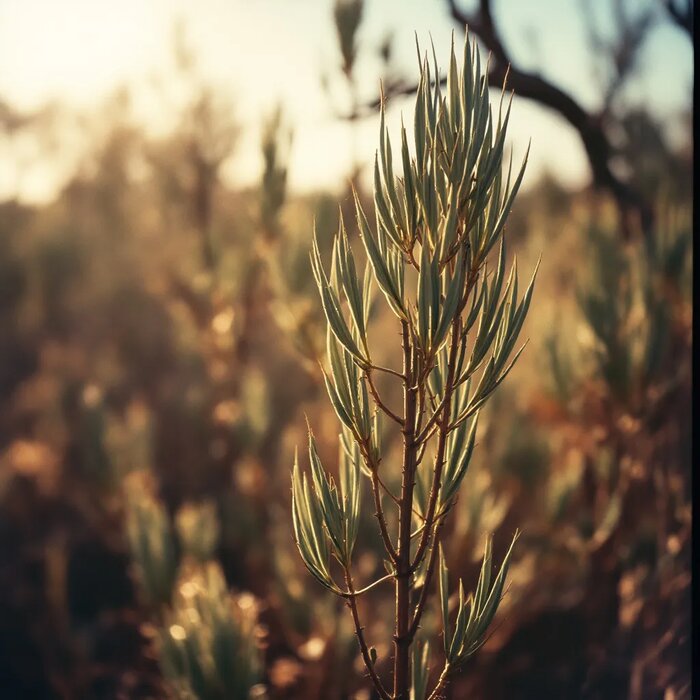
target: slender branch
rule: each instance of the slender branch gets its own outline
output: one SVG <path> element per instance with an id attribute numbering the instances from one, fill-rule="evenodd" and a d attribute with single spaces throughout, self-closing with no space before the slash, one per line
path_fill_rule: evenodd
<path id="1" fill-rule="evenodd" d="M 364 374 L 367 379 L 368 385 L 373 398 L 376 404 L 384 413 L 401 426 L 404 426 L 404 420 L 389 408 L 382 400 L 380 396 L 371 374 L 371 370 L 367 369 Z"/>
<path id="2" fill-rule="evenodd" d="M 423 585 L 419 599 L 414 612 L 414 616 L 409 631 L 409 633 L 413 638 L 417 632 L 427 601 L 429 594 L 429 588 L 436 565 L 440 532 L 445 521 L 443 514 L 438 516 L 438 521 L 435 527 L 435 532 L 432 541 L 428 564 Z"/>
<path id="3" fill-rule="evenodd" d="M 440 488 L 448 436 L 450 428 L 452 395 L 454 390 L 457 354 L 461 340 L 462 324 L 461 315 L 465 307 L 476 279 L 477 270 L 473 267 L 468 275 L 465 291 L 458 308 L 452 325 L 447 374 L 445 381 L 445 393 L 443 399 L 440 403 L 441 416 L 438 427 L 438 444 L 436 454 L 432 484 L 425 519 L 426 527 L 423 533 L 411 566 L 411 572 L 415 571 L 421 562 L 429 542 Z"/>
<path id="4" fill-rule="evenodd" d="M 411 538 L 413 539 L 422 533 L 425 528 L 425 518 L 422 516 L 420 516 L 423 521 L 423 524 L 419 525 L 411 534 Z"/>
<path id="5" fill-rule="evenodd" d="M 448 676 L 451 669 L 449 662 L 446 662 L 442 672 L 435 687 L 428 698 L 428 700 L 438 700 L 443 690 L 447 683 Z"/>
<path id="6" fill-rule="evenodd" d="M 420 432 L 418 440 L 421 444 L 418 461 L 420 464 L 427 445 L 433 435 L 437 429 L 437 424 L 432 415 L 429 421 L 431 425 L 426 425 L 425 429 Z M 438 409 L 438 404 L 437 397 L 432 392 L 426 383 L 426 390 L 428 397 L 428 401 L 434 412 Z M 435 417 L 439 417 L 439 410 Z"/>
<path id="7" fill-rule="evenodd" d="M 416 442 L 425 443 L 432 433 L 431 429 L 435 426 L 443 410 L 448 399 L 447 394 L 445 394 L 434 411 L 419 435 Z"/>
<path id="8" fill-rule="evenodd" d="M 401 502 L 400 498 L 396 497 L 390 490 L 380 477 L 377 475 L 378 480 L 379 484 L 384 491 L 392 500 L 396 505 L 400 507 Z M 413 513 L 417 518 L 421 520 L 425 520 L 424 516 L 414 507 L 413 509 Z M 416 536 L 416 532 L 412 533 L 412 538 Z"/>
<path id="9" fill-rule="evenodd" d="M 368 367 L 369 369 L 384 372 L 394 376 L 399 379 L 404 380 L 405 378 L 403 374 L 397 371 L 390 368 L 369 363 Z"/>
<path id="10" fill-rule="evenodd" d="M 352 613 L 353 621 L 358 642 L 365 665 L 374 685 L 382 700 L 392 700 L 390 695 L 385 689 L 375 669 L 364 635 L 364 629 L 360 620 L 356 602 L 356 595 L 352 578 L 349 568 L 344 567 L 345 573 L 346 584 L 351 594 L 347 598 L 348 605 Z"/>
<path id="11" fill-rule="evenodd" d="M 380 483 L 380 479 L 378 473 L 378 465 L 373 462 L 367 440 L 360 443 L 362 455 L 372 475 L 371 479 L 375 508 L 375 515 L 378 520 L 383 541 L 386 550 L 395 565 L 398 560 L 398 553 L 391 540 L 388 529 L 381 502 Z"/>
<path id="12" fill-rule="evenodd" d="M 401 505 L 399 517 L 399 543 L 395 590 L 396 612 L 394 639 L 395 656 L 394 661 L 394 700 L 408 700 L 410 680 L 409 667 L 409 656 L 411 640 L 407 634 L 410 621 L 410 594 L 411 582 L 410 563 L 411 533 L 417 445 L 415 441 L 417 397 L 416 374 L 417 356 L 413 345 L 408 321 L 402 320 L 403 367 L 406 378 L 404 388 L 404 414 Z"/>
<path id="13" fill-rule="evenodd" d="M 372 475 L 372 485 L 375 498 L 376 514 L 380 524 L 381 533 L 384 541 L 385 547 L 394 561 L 395 559 L 396 551 L 391 542 L 381 502 L 379 491 L 380 486 L 396 505 L 400 505 L 400 501 L 390 490 L 378 474 L 379 464 L 374 462 L 371 456 L 371 448 L 369 439 L 363 438 L 354 427 L 352 433 L 360 449 L 361 455 L 367 467 Z"/>
<path id="14" fill-rule="evenodd" d="M 417 466 L 420 466 L 425 455 L 426 450 L 427 446 L 427 442 L 423 442 L 418 449 L 417 452 L 416 462 Z"/>
<path id="15" fill-rule="evenodd" d="M 456 316 L 452 328 L 452 334 L 450 352 L 448 362 L 448 370 L 445 385 L 445 394 L 438 432 L 438 444 L 436 454 L 432 484 L 425 518 L 426 528 L 423 533 L 411 566 L 411 572 L 415 571 L 422 560 L 429 541 L 440 489 L 442 473 L 444 464 L 451 409 L 451 403 L 454 380 L 456 355 L 460 330 L 460 317 Z"/>
<path id="16" fill-rule="evenodd" d="M 394 503 L 398 506 L 400 506 L 400 499 L 394 495 L 378 474 L 377 475 L 377 479 L 379 484 L 384 491 Z"/>
<path id="17" fill-rule="evenodd" d="M 376 586 L 384 582 L 393 578 L 393 574 L 388 574 L 384 576 L 359 590 L 345 591 L 340 594 L 342 598 L 356 597 L 370 590 Z"/>
<path id="18" fill-rule="evenodd" d="M 425 411 L 426 397 L 426 382 L 422 380 L 419 384 L 418 398 L 418 402 L 416 418 L 416 432 L 420 432 L 420 426 L 422 422 L 422 418 Z"/>
<path id="19" fill-rule="evenodd" d="M 379 484 L 384 491 L 387 495 L 396 505 L 400 507 L 401 502 L 400 498 L 396 497 L 391 491 L 378 474 L 377 473 L 377 477 Z M 413 512 L 416 517 L 420 519 L 425 519 L 414 506 Z M 415 536 L 415 534 L 411 536 Z"/>

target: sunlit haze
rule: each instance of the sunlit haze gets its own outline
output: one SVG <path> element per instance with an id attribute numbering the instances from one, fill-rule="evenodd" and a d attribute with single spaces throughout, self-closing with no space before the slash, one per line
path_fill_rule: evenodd
<path id="1" fill-rule="evenodd" d="M 52 100 L 74 111 L 94 109 L 121 84 L 132 90 L 134 115 L 151 131 L 167 129 L 169 115 L 166 105 L 153 96 L 153 78 L 166 80 L 172 64 L 173 25 L 180 19 L 204 75 L 230 99 L 243 132 L 225 174 L 233 183 L 253 184 L 260 173 L 259 120 L 280 101 L 295 131 L 290 167 L 291 188 L 301 191 L 343 184 L 355 154 L 368 163 L 376 146 L 377 118 L 370 117 L 353 127 L 335 116 L 347 108 L 330 0 L 147 0 L 62 0 L 0 0 L 0 99 L 20 109 L 35 109 Z M 536 69 L 576 95 L 586 106 L 596 106 L 597 85 L 587 48 L 577 0 L 542 0 L 534 3 L 498 2 L 496 8 L 497 19 L 513 56 L 525 68 Z M 368 100 L 377 95 L 380 70 L 376 49 L 387 32 L 393 30 L 396 73 L 410 77 L 416 73 L 414 30 L 424 47 L 433 38 L 438 54 L 445 55 L 453 27 L 444 3 L 394 0 L 369 1 L 361 28 L 357 78 L 361 95 Z M 666 24 L 654 30 L 643 50 L 639 72 L 627 89 L 627 99 L 649 105 L 654 113 L 670 118 L 689 104 L 692 80 L 692 55 L 690 42 L 679 40 L 675 30 Z M 578 137 L 556 115 L 523 100 L 517 100 L 510 130 L 517 158 L 532 137 L 530 183 L 547 167 L 566 184 L 579 185 L 588 180 L 588 168 Z M 32 169 L 23 180 L 21 194 L 28 199 L 50 198 L 60 182 L 61 167 L 45 163 Z M 389 113 L 390 127 L 398 126 L 401 108 L 410 122 L 408 102 L 396 101 Z M 0 189 L 7 186 L 7 166 L 0 168 Z M 331 86 L 327 94 L 322 87 L 322 72 Z M 601 14 L 602 27 L 610 20 Z"/>

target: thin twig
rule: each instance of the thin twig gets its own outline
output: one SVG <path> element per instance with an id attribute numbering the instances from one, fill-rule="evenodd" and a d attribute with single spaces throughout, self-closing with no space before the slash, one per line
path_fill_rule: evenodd
<path id="1" fill-rule="evenodd" d="M 380 481 L 378 471 L 378 465 L 372 461 L 369 440 L 363 440 L 359 443 L 361 452 L 366 464 L 370 471 L 373 495 L 375 504 L 375 515 L 378 520 L 384 545 L 392 561 L 396 564 L 398 560 L 398 553 L 391 540 L 388 529 L 381 502 L 380 485 Z"/>
<path id="2" fill-rule="evenodd" d="M 377 473 L 377 479 L 379 484 L 390 499 L 398 506 L 400 506 L 400 499 L 392 493 L 388 487 Z"/>
<path id="3" fill-rule="evenodd" d="M 382 700 L 391 700 L 391 696 L 385 689 L 375 669 L 364 635 L 364 629 L 361 623 L 357 607 L 356 598 L 352 576 L 348 568 L 344 566 L 345 574 L 346 584 L 351 594 L 347 599 L 352 615 L 356 634 L 364 662 L 373 683 Z"/>
<path id="4" fill-rule="evenodd" d="M 423 585 L 419 599 L 415 609 L 413 618 L 409 632 L 411 637 L 415 636 L 419 627 L 420 621 L 426 605 L 429 593 L 429 588 L 435 568 L 439 546 L 439 535 L 445 520 L 443 516 L 438 515 L 438 521 L 436 525 L 431 547 L 428 564 Z"/>
<path id="5" fill-rule="evenodd" d="M 398 561 L 396 565 L 396 616 L 394 634 L 394 697 L 398 700 L 407 700 L 410 685 L 409 656 L 411 640 L 407 634 L 410 625 L 411 553 L 411 528 L 413 512 L 413 495 L 415 482 L 416 454 L 418 446 L 415 441 L 417 399 L 417 359 L 416 344 L 411 342 L 411 329 L 408 321 L 402 320 L 403 367 L 406 378 L 404 389 L 404 411 L 401 503 L 399 519 Z"/>
<path id="6" fill-rule="evenodd" d="M 382 400 L 372 378 L 370 369 L 366 370 L 364 375 L 367 379 L 368 385 L 373 398 L 377 406 L 387 415 L 393 420 L 403 427 L 405 421 L 389 408 Z"/>
<path id="7" fill-rule="evenodd" d="M 445 383 L 445 392 L 442 411 L 438 433 L 438 443 L 435 461 L 433 479 L 425 518 L 426 526 L 418 546 L 415 556 L 411 565 L 411 572 L 415 571 L 421 562 L 429 541 L 440 489 L 447 442 L 455 368 L 455 362 L 461 321 L 460 317 L 456 315 L 452 328 L 452 335 L 447 375 Z"/>
<path id="8" fill-rule="evenodd" d="M 445 394 L 435 410 L 417 438 L 417 441 L 422 443 L 427 441 L 434 431 L 430 431 L 436 424 L 448 399 L 447 393 Z"/>
<path id="9" fill-rule="evenodd" d="M 446 684 L 450 670 L 450 666 L 449 662 L 446 662 L 442 672 L 437 683 L 435 687 L 428 698 L 428 700 L 438 700 L 442 691 Z"/>
<path id="10" fill-rule="evenodd" d="M 370 363 L 367 367 L 371 370 L 375 370 L 383 372 L 391 375 L 402 380 L 406 379 L 403 374 L 397 371 L 390 368 L 373 364 Z"/>
<path id="11" fill-rule="evenodd" d="M 393 574 L 388 574 L 383 577 L 364 587 L 362 589 L 350 591 L 343 591 L 340 595 L 345 598 L 355 597 L 367 592 L 376 586 L 384 582 L 393 578 Z"/>

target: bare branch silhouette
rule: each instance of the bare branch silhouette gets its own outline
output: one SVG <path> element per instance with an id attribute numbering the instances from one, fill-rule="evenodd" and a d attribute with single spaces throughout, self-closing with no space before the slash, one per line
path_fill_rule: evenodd
<path id="1" fill-rule="evenodd" d="M 606 88 L 602 108 L 595 112 L 589 111 L 572 95 L 537 72 L 527 71 L 516 65 L 503 41 L 493 15 L 491 0 L 479 0 L 477 9 L 469 13 L 458 5 L 457 0 L 447 0 L 451 17 L 463 28 L 467 27 L 491 53 L 489 85 L 500 88 L 507 76 L 507 87 L 520 97 L 531 100 L 558 113 L 579 135 L 591 169 L 592 180 L 595 187 L 609 192 L 616 202 L 620 213 L 623 235 L 629 238 L 635 220 L 647 232 L 653 225 L 653 211 L 651 203 L 624 177 L 615 169 L 614 159 L 618 154 L 609 134 L 609 122 L 613 120 L 611 102 L 633 69 L 638 51 L 655 18 L 653 6 L 636 18 L 628 17 L 620 10 L 616 16 L 618 35 L 617 41 L 605 47 L 615 70 L 612 78 Z M 692 2 L 683 3 L 678 0 L 665 0 L 665 6 L 675 22 L 687 30 L 692 30 Z M 384 86 L 384 99 L 414 94 L 417 84 L 397 80 Z M 381 101 L 380 97 L 346 117 L 356 119 L 375 112 Z"/>
<path id="2" fill-rule="evenodd" d="M 664 0 L 663 4 L 673 22 L 687 33 L 692 43 L 694 43 L 693 18 L 693 0 Z"/>

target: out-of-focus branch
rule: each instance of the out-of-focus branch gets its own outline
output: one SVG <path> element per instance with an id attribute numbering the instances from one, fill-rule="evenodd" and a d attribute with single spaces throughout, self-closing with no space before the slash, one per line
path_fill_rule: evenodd
<path id="1" fill-rule="evenodd" d="M 676 0 L 664 0 L 663 4 L 673 22 L 687 33 L 692 43 L 694 43 L 693 18 L 693 0 L 685 0 L 685 2 Z"/>
<path id="2" fill-rule="evenodd" d="M 605 109 L 600 113 L 589 112 L 571 95 L 539 74 L 526 71 L 514 64 L 495 23 L 490 0 L 479 0 L 478 7 L 472 14 L 459 7 L 457 0 L 447 0 L 451 17 L 463 28 L 467 27 L 491 53 L 490 71 L 488 77 L 489 85 L 501 88 L 507 74 L 507 87 L 517 95 L 549 108 L 562 116 L 578 133 L 590 165 L 594 185 L 611 193 L 617 203 L 621 216 L 621 229 L 627 238 L 631 233 L 631 222 L 636 217 L 643 228 L 647 232 L 653 225 L 653 208 L 634 187 L 615 172 L 612 163 L 614 149 L 605 128 Z M 385 98 L 415 94 L 418 85 L 398 82 L 384 86 Z M 676 11 L 683 20 L 692 9 L 680 10 L 677 0 L 667 0 L 669 12 Z M 349 115 L 353 119 L 376 110 L 382 99 L 378 99 L 366 106 L 362 112 Z M 645 22 L 637 34 L 642 33 L 650 24 Z"/>
<path id="3" fill-rule="evenodd" d="M 591 167 L 593 180 L 596 186 L 607 190 L 613 195 L 620 209 L 624 225 L 628 224 L 629 213 L 637 213 L 643 228 L 647 230 L 652 224 L 652 209 L 642 198 L 638 192 L 614 173 L 610 163 L 613 151 L 600 116 L 588 112 L 570 95 L 540 75 L 524 71 L 514 64 L 503 43 L 493 18 L 490 0 L 479 0 L 479 9 L 474 15 L 470 15 L 460 9 L 455 0 L 448 0 L 451 16 L 462 26 L 467 26 L 484 44 L 492 54 L 492 68 L 489 74 L 489 85 L 502 86 L 508 69 L 508 88 L 513 90 L 518 96 L 530 99 L 559 113 L 579 134 Z"/>
<path id="4" fill-rule="evenodd" d="M 593 56 L 602 58 L 609 65 L 611 74 L 607 80 L 603 80 L 601 85 L 602 99 L 601 117 L 605 120 L 611 116 L 615 97 L 618 95 L 624 84 L 634 72 L 640 52 L 649 31 L 658 18 L 657 6 L 649 5 L 633 15 L 629 10 L 624 0 L 613 0 L 612 5 L 613 21 L 615 25 L 615 34 L 613 39 L 605 37 L 596 26 L 592 4 L 587 0 L 581 0 L 580 4 L 589 35 L 590 51 Z"/>

